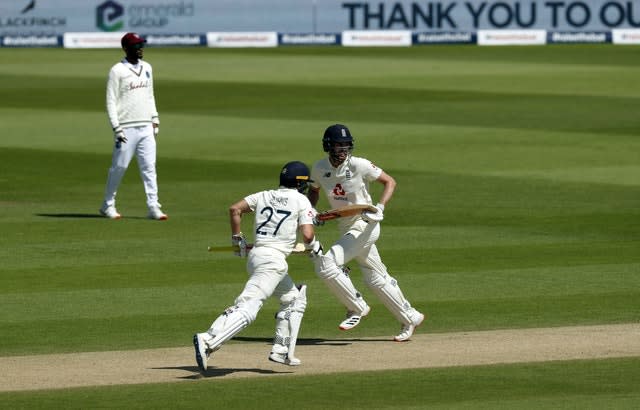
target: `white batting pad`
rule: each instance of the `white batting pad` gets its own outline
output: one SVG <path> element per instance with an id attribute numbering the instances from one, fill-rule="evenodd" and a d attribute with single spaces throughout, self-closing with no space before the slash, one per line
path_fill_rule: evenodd
<path id="1" fill-rule="evenodd" d="M 253 303 L 245 303 L 235 306 L 229 308 L 213 322 L 208 332 L 213 338 L 211 341 L 206 341 L 210 349 L 215 350 L 219 349 L 223 344 L 249 325 L 250 323 L 254 321 L 262 305 L 261 301 L 250 301 Z"/>

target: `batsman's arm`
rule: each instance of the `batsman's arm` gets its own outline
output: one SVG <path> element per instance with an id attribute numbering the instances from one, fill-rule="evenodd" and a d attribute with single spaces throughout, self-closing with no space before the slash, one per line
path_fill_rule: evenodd
<path id="1" fill-rule="evenodd" d="M 307 224 L 303 225 L 300 225 L 300 230 L 302 234 L 303 242 L 303 251 L 308 252 L 312 259 L 322 256 L 323 252 L 323 247 L 319 240 L 316 239 L 315 235 L 314 226 L 311 224 Z M 299 253 L 300 249 L 295 248 L 293 253 Z"/>
<path id="2" fill-rule="evenodd" d="M 303 241 L 305 244 L 309 244 L 313 241 L 315 236 L 314 231 L 314 226 L 311 224 L 306 224 L 304 225 L 300 225 L 300 231 Z"/>
<path id="3" fill-rule="evenodd" d="M 385 172 L 383 170 L 381 174 L 376 180 L 377 182 L 381 183 L 384 187 L 379 199 L 377 203 L 384 207 L 391 199 L 395 190 L 397 184 L 396 183 L 395 179 Z"/>
<path id="4" fill-rule="evenodd" d="M 368 222 L 372 222 L 377 223 L 381 222 L 384 218 L 384 214 L 385 206 L 392 197 L 395 190 L 396 185 L 396 181 L 389 175 L 383 171 L 382 171 L 376 180 L 377 182 L 381 183 L 384 187 L 377 204 L 376 203 L 377 212 L 365 211 L 362 215 L 363 219 Z"/>
<path id="5" fill-rule="evenodd" d="M 312 206 L 315 208 L 319 200 L 320 191 L 320 187 L 316 187 L 310 186 L 308 191 L 307 196 Z"/>
<path id="6" fill-rule="evenodd" d="M 241 232 L 241 226 L 242 214 L 246 213 L 251 212 L 251 208 L 245 199 L 243 199 L 230 206 L 229 211 L 230 224 L 232 236 L 235 235 L 239 235 Z"/>

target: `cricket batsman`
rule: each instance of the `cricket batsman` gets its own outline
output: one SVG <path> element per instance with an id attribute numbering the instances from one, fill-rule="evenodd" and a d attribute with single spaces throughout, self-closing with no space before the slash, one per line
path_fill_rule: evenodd
<path id="1" fill-rule="evenodd" d="M 248 256 L 246 268 L 250 276 L 243 290 L 232 306 L 228 308 L 214 321 L 206 332 L 196 333 L 193 337 L 196 361 L 200 370 L 205 371 L 212 354 L 239 332 L 254 322 L 266 299 L 273 295 L 279 299 L 280 307 L 276 315 L 276 331 L 269 360 L 291 366 L 301 365 L 301 361 L 295 356 L 295 348 L 301 321 L 307 305 L 306 285 L 296 286 L 288 273 L 287 257 L 292 253 L 299 231 L 312 260 L 320 254 L 322 247 L 314 235 L 313 208 L 304 194 L 310 181 L 308 167 L 302 162 L 295 161 L 285 164 L 280 173 L 280 188 L 254 193 L 231 205 L 229 212 L 232 237 L 232 244 L 238 247 L 241 256 Z M 247 243 L 241 231 L 242 215 L 254 213 L 254 227 L 255 241 L 247 255 Z"/>
<path id="2" fill-rule="evenodd" d="M 339 324 L 340 330 L 349 330 L 358 325 L 361 319 L 370 312 L 370 308 L 354 286 L 344 266 L 351 260 L 355 260 L 363 274 L 365 283 L 401 324 L 400 332 L 394 337 L 395 341 L 401 342 L 409 340 L 417 326 L 423 322 L 425 316 L 414 308 L 404 296 L 396 279 L 389 274 L 379 255 L 376 243 L 380 235 L 380 225 L 385 207 L 392 197 L 396 184 L 394 179 L 367 159 L 353 156 L 354 140 L 348 128 L 341 124 L 330 125 L 325 131 L 322 140 L 323 149 L 329 156 L 316 162 L 311 170 L 311 183 L 308 197 L 314 208 L 318 202 L 320 189 L 324 191 L 331 208 L 355 204 L 372 205 L 372 200 L 369 190 L 369 183 L 374 182 L 382 184 L 383 190 L 377 202 L 377 212 L 365 212 L 359 215 L 339 219 L 339 228 L 342 235 L 327 252 L 314 260 L 316 274 L 321 278 L 331 291 L 347 308 L 346 319 Z"/>

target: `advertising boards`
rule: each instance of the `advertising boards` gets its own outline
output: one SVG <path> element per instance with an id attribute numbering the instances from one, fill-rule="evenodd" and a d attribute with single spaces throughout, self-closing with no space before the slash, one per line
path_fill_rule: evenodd
<path id="1" fill-rule="evenodd" d="M 302 0 L 59 0 L 55 1 L 37 0 L 0 1 L 0 36 L 41 36 L 62 35 L 66 32 L 120 32 L 133 31 L 150 34 L 187 34 L 213 32 L 229 32 L 338 33 L 345 31 L 361 31 L 400 30 L 425 33 L 475 32 L 479 30 L 545 30 L 561 32 L 600 32 L 618 29 L 640 29 L 640 0 L 512 0 L 488 1 L 480 0 L 396 1 Z"/>

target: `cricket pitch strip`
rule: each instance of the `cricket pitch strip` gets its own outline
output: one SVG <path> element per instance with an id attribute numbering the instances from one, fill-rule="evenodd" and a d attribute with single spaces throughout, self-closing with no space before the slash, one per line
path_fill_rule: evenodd
<path id="1" fill-rule="evenodd" d="M 302 365 L 294 367 L 268 362 L 270 344 L 262 340 L 240 339 L 226 344 L 211 357 L 208 371 L 201 375 L 196 365 L 190 335 L 185 335 L 185 347 L 144 350 L 93 352 L 46 355 L 0 357 L 0 391 L 20 391 L 95 386 L 177 382 L 193 382 L 200 379 L 218 379 L 260 377 L 285 377 L 316 374 L 418 368 L 430 368 L 570 360 L 600 359 L 626 357 L 640 357 L 640 323 L 629 324 L 483 331 L 453 333 L 415 334 L 410 342 L 394 343 L 390 337 L 379 337 L 332 339 L 300 339 L 295 355 L 302 360 Z"/>

